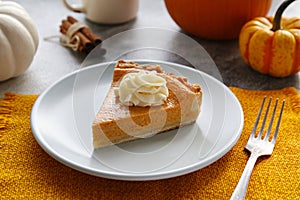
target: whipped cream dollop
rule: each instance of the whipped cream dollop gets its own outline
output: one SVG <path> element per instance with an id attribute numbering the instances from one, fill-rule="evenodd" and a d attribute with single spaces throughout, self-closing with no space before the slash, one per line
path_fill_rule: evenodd
<path id="1" fill-rule="evenodd" d="M 120 82 L 119 87 L 115 88 L 115 93 L 117 97 L 119 97 L 120 102 L 125 105 L 130 106 L 143 106 L 141 107 L 162 105 L 167 98 L 169 94 L 165 79 L 158 75 L 156 71 L 150 71 L 140 70 L 142 71 L 129 73 L 124 76 Z"/>

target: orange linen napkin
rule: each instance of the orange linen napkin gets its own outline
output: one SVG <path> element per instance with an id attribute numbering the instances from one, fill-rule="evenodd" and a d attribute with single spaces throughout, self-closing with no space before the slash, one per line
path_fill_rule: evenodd
<path id="1" fill-rule="evenodd" d="M 7 93 L 4 99 L 0 101 L 0 188 L 0 199 L 221 199 L 229 199 L 242 173 L 250 154 L 243 150 L 254 122 L 263 96 L 270 95 L 287 101 L 279 134 L 275 148 L 271 157 L 261 158 L 256 165 L 249 184 L 247 199 L 300 199 L 300 193 L 300 115 L 300 97 L 295 88 L 289 88 L 273 91 L 251 91 L 235 88 L 231 88 L 240 101 L 244 110 L 245 122 L 243 132 L 237 144 L 223 157 L 208 167 L 186 175 L 170 179 L 154 181 L 135 182 L 111 180 L 92 176 L 77 171 L 63 165 L 55 160 L 42 150 L 33 137 L 30 127 L 30 114 L 32 106 L 37 97 L 36 95 L 23 95 Z"/>

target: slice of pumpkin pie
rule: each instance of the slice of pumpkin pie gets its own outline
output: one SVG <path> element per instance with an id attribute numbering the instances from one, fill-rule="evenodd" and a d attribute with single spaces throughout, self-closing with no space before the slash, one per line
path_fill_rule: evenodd
<path id="1" fill-rule="evenodd" d="M 136 63 L 119 60 L 115 67 L 111 86 L 103 103 L 92 124 L 93 140 L 94 148 L 98 148 L 121 143 L 147 137 L 169 130 L 193 123 L 197 118 L 199 114 L 202 101 L 202 92 L 199 84 L 189 84 L 187 78 L 177 76 L 164 72 L 160 66 L 156 65 L 140 65 Z"/>

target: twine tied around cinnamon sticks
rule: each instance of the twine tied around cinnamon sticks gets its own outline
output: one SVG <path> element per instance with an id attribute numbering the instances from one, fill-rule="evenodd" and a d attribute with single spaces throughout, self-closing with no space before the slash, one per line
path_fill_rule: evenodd
<path id="1" fill-rule="evenodd" d="M 68 15 L 66 20 L 62 20 L 60 27 L 60 31 L 63 35 L 60 36 L 60 45 L 65 46 L 70 48 L 74 51 L 78 51 L 86 53 L 88 53 L 95 47 L 103 41 L 98 36 L 94 34 L 86 24 L 80 22 L 74 18 Z M 45 39 L 50 39 L 57 36 L 46 37 Z"/>
<path id="2" fill-rule="evenodd" d="M 70 47 L 75 51 L 79 51 L 88 53 L 89 52 L 96 46 L 102 42 L 100 38 L 93 33 L 88 27 L 88 26 L 84 24 L 79 22 L 74 18 L 68 15 L 67 20 L 62 20 L 62 23 L 60 27 L 60 32 L 65 35 L 65 44 Z"/>
<path id="3" fill-rule="evenodd" d="M 79 50 L 81 39 L 79 36 L 79 34 L 74 34 L 77 32 L 81 29 L 86 27 L 86 25 L 82 23 L 78 22 L 74 23 L 75 24 L 70 25 L 67 31 L 65 31 L 65 37 L 61 40 L 66 42 L 62 42 L 62 45 L 65 46 L 72 48 L 72 50 L 76 51 Z M 83 41 L 84 45 L 83 43 L 82 47 L 88 44 L 89 45 L 90 45 L 84 37 Z"/>

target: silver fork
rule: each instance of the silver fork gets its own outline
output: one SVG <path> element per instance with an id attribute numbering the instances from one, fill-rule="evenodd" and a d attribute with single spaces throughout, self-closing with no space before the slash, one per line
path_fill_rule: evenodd
<path id="1" fill-rule="evenodd" d="M 276 100 L 271 118 L 269 124 L 267 131 L 265 136 L 263 137 L 264 128 L 267 118 L 272 99 L 270 98 L 261 127 L 258 135 L 256 138 L 256 131 L 258 124 L 260 120 L 261 114 L 265 103 L 266 97 L 264 97 L 258 115 L 251 133 L 245 148 L 251 152 L 251 154 L 240 179 L 231 197 L 231 200 L 239 200 L 245 198 L 248 185 L 251 174 L 257 159 L 259 157 L 263 155 L 271 155 L 274 148 L 281 120 L 285 102 L 285 99 L 282 103 L 281 109 L 275 130 L 272 139 L 270 139 L 270 134 L 272 127 L 278 102 L 278 98 Z"/>

